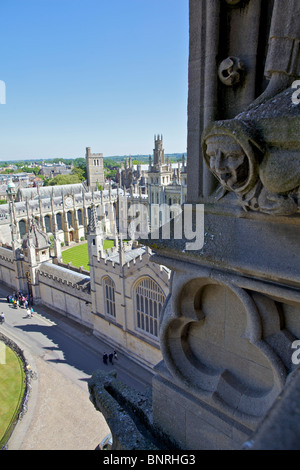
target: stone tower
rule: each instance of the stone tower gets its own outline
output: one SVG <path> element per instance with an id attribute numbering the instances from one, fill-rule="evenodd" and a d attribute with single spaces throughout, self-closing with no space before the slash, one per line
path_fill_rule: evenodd
<path id="1" fill-rule="evenodd" d="M 149 157 L 148 178 L 149 210 L 149 218 L 151 230 L 155 230 L 169 219 L 169 214 L 166 214 L 164 210 L 164 206 L 166 202 L 166 192 L 165 194 L 166 187 L 172 184 L 173 175 L 172 170 L 172 166 L 169 162 L 168 155 L 165 160 L 162 135 L 154 135 L 154 141 L 153 158 Z"/>
<path id="2" fill-rule="evenodd" d="M 90 147 L 86 147 L 86 156 L 87 178 L 87 185 L 93 189 L 98 189 L 98 185 L 104 187 L 104 178 L 103 157 L 103 153 L 91 153 Z"/>
<path id="3" fill-rule="evenodd" d="M 49 236 L 40 226 L 37 220 L 32 215 L 30 220 L 29 218 L 29 229 L 22 242 L 22 251 L 23 257 L 17 257 L 17 270 L 19 277 L 19 287 L 23 292 L 27 292 L 34 297 L 36 303 L 40 302 L 41 298 L 38 279 L 38 269 L 41 264 L 50 260 L 50 240 Z"/>
<path id="4" fill-rule="evenodd" d="M 155 166 L 164 164 L 164 157 L 163 140 L 163 136 L 157 135 L 158 136 L 154 136 L 155 147 L 153 151 L 154 163 Z"/>

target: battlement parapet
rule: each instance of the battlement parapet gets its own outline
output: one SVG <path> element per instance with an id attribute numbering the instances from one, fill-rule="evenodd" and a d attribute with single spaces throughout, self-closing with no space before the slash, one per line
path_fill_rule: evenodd
<path id="1" fill-rule="evenodd" d="M 53 265 L 54 264 L 61 267 L 75 272 L 78 273 L 84 274 L 85 276 L 89 277 L 90 275 L 89 271 L 84 268 L 83 266 L 79 267 L 73 266 L 71 262 L 67 263 L 65 263 L 56 259 L 54 259 L 53 261 Z"/>
<path id="2" fill-rule="evenodd" d="M 90 277 L 85 274 L 78 272 L 77 273 L 70 269 L 47 262 L 44 262 L 38 269 L 39 276 L 41 283 L 43 278 L 47 279 L 52 281 L 52 287 L 56 286 L 55 287 L 60 290 L 76 290 L 80 291 L 80 295 L 90 294 Z"/>
<path id="3" fill-rule="evenodd" d="M 153 262 L 150 259 L 152 253 L 150 249 L 145 247 L 141 247 L 134 249 L 135 241 L 129 240 L 131 241 L 126 242 L 126 248 L 124 251 L 124 263 L 122 269 L 125 277 L 132 275 L 132 271 L 142 271 L 143 267 L 148 267 L 155 272 L 157 276 L 161 278 L 167 287 L 168 287 L 171 275 L 171 270 L 164 266 Z M 120 256 L 116 248 L 114 253 L 108 255 L 107 257 L 97 259 L 94 255 L 93 259 L 94 267 L 98 267 L 103 269 L 107 272 L 113 273 L 117 269 L 121 270 L 120 263 Z M 107 253 L 111 253 L 108 249 Z M 125 248 L 125 241 L 124 246 Z"/>
<path id="4" fill-rule="evenodd" d="M 14 259 L 13 253 L 12 249 L 6 248 L 2 246 L 0 248 L 0 259 L 4 261 L 6 261 L 10 263 L 13 263 Z"/>

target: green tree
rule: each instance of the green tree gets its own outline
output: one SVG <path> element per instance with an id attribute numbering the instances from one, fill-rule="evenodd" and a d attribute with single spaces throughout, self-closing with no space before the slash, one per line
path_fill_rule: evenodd
<path id="1" fill-rule="evenodd" d="M 119 168 L 122 165 L 116 161 L 112 159 L 108 158 L 107 158 L 103 160 L 103 164 L 104 168 L 115 169 Z"/>
<path id="2" fill-rule="evenodd" d="M 40 170 L 39 167 L 35 167 L 31 168 L 27 166 L 24 166 L 18 170 L 25 173 L 32 173 L 36 175 L 37 176 Z"/>
<path id="3" fill-rule="evenodd" d="M 49 240 L 50 238 L 50 247 L 51 249 L 54 248 L 54 235 L 50 235 Z"/>
<path id="4" fill-rule="evenodd" d="M 116 161 L 112 159 L 106 158 L 103 162 L 105 177 L 109 179 L 114 179 L 116 175 L 118 168 L 120 168 L 121 164 Z"/>
<path id="5" fill-rule="evenodd" d="M 82 157 L 74 159 L 73 163 L 74 165 L 75 166 L 79 168 L 84 169 L 86 168 L 86 162 L 85 158 L 80 158 Z"/>
<path id="6" fill-rule="evenodd" d="M 105 177 L 109 179 L 114 179 L 116 175 L 117 171 L 116 169 L 112 169 L 110 170 L 106 170 L 105 173 Z"/>
<path id="7" fill-rule="evenodd" d="M 79 179 L 80 178 L 76 175 L 70 174 L 68 175 L 58 175 L 52 178 L 45 179 L 44 182 L 44 186 L 67 185 L 68 184 L 77 184 L 81 182 Z"/>
<path id="8" fill-rule="evenodd" d="M 80 182 L 83 182 L 87 177 L 86 172 L 86 168 L 83 168 L 75 166 L 72 171 L 72 175 L 73 175 L 77 176 Z"/>

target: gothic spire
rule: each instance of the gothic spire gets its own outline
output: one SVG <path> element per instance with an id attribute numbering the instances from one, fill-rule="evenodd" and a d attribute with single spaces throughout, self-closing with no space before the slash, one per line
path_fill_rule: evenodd
<path id="1" fill-rule="evenodd" d="M 94 232 L 95 232 L 96 229 L 98 225 L 98 218 L 95 204 L 92 201 L 91 208 L 90 220 L 89 222 L 88 229 L 89 233 Z"/>

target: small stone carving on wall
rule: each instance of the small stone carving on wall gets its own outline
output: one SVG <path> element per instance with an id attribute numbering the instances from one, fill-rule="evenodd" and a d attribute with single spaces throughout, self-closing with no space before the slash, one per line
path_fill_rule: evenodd
<path id="1" fill-rule="evenodd" d="M 218 73 L 219 78 L 224 85 L 228 86 L 232 86 L 237 84 L 241 82 L 243 76 L 244 70 L 244 66 L 242 62 L 239 58 L 235 57 L 229 57 L 221 62 L 219 66 Z"/>

